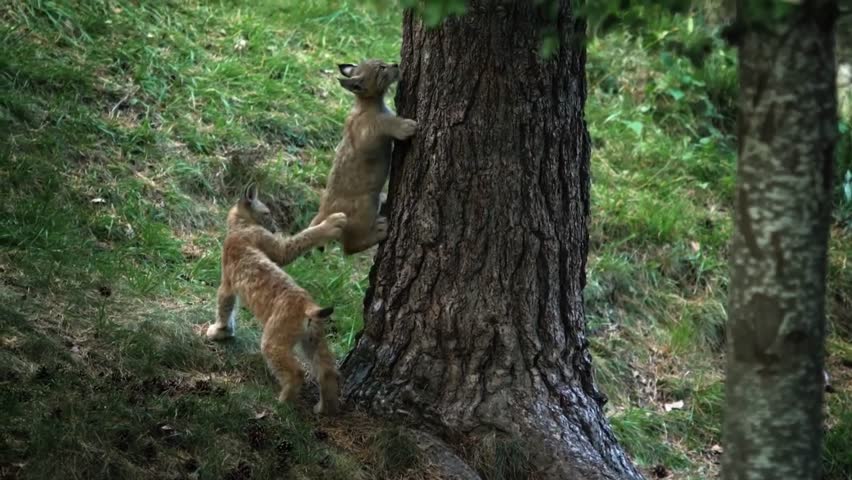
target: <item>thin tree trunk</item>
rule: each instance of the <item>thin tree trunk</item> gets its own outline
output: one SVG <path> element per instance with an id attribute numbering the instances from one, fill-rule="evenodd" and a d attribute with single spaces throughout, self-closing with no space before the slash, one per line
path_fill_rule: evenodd
<path id="1" fill-rule="evenodd" d="M 835 1 L 805 1 L 799 12 L 785 19 L 781 25 L 746 31 L 739 45 L 740 72 L 739 149 L 730 285 L 723 477 L 729 479 L 821 479 L 821 458 L 826 266 L 830 219 L 832 174 L 837 126 L 834 48 Z"/>
<path id="2" fill-rule="evenodd" d="M 400 417 L 475 436 L 495 431 L 520 437 L 533 455 L 540 477 L 555 479 L 642 478 L 619 447 L 602 412 L 602 398 L 593 383 L 583 307 L 589 207 L 589 140 L 584 120 L 585 84 L 585 49 L 574 42 L 585 26 L 572 18 L 568 0 L 560 2 L 557 19 L 560 48 L 549 61 L 538 57 L 539 33 L 550 21 L 529 2 L 470 1 L 467 15 L 449 19 L 436 30 L 427 30 L 411 12 L 405 13 L 398 114 L 419 121 L 418 131 L 409 147 L 396 148 L 389 193 L 390 236 L 379 248 L 365 302 L 365 329 L 343 366 L 345 396 L 375 413 Z"/>

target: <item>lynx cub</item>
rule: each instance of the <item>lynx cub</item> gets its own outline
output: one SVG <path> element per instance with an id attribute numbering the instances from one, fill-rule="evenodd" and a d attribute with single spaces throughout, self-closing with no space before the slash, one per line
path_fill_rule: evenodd
<path id="1" fill-rule="evenodd" d="M 387 235 L 387 219 L 379 216 L 380 194 L 386 180 L 390 166 L 392 139 L 403 140 L 410 138 L 415 132 L 417 124 L 414 120 L 401 118 L 392 113 L 384 103 L 384 96 L 388 88 L 399 79 L 400 71 L 397 64 L 390 64 L 377 60 L 366 60 L 359 65 L 345 64 L 339 65 L 339 69 L 344 78 L 339 79 L 340 85 L 355 94 L 355 105 L 346 120 L 343 137 L 336 150 L 334 164 L 329 175 L 318 213 L 310 225 L 317 225 L 336 211 L 346 213 L 348 221 L 343 230 L 342 241 L 343 253 L 349 255 L 363 251 L 385 239 Z"/>
<path id="2" fill-rule="evenodd" d="M 234 336 L 238 296 L 263 325 L 261 350 L 271 370 L 281 384 L 280 401 L 291 401 L 297 396 L 303 380 L 303 371 L 293 354 L 298 353 L 309 364 L 320 385 L 320 400 L 314 408 L 315 413 L 333 414 L 338 408 L 338 376 L 334 358 L 326 343 L 324 324 L 333 311 L 332 307 L 322 308 L 314 302 L 308 292 L 298 286 L 292 278 L 280 268 L 315 246 L 340 237 L 347 222 L 346 215 L 342 213 L 330 215 L 321 223 L 288 238 L 274 234 L 277 228 L 271 218 L 269 210 L 258 198 L 256 188 L 250 185 L 228 215 L 228 231 L 222 252 L 222 278 L 218 293 L 218 320 L 207 329 L 207 337 L 213 340 L 222 340 Z"/>

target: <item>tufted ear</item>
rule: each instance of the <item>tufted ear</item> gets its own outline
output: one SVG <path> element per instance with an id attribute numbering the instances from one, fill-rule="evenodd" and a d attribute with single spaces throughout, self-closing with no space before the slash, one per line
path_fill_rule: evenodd
<path id="1" fill-rule="evenodd" d="M 343 76 L 348 78 L 351 77 L 354 72 L 357 66 L 352 64 L 339 64 L 338 67 L 340 72 Z"/>
<path id="2" fill-rule="evenodd" d="M 310 308 L 306 311 L 306 315 L 311 318 L 316 319 L 325 319 L 329 317 L 333 314 L 334 307 L 327 307 L 323 308 L 317 306 Z"/>
<path id="3" fill-rule="evenodd" d="M 339 79 L 340 85 L 346 89 L 352 92 L 357 94 L 363 92 L 364 90 L 362 79 L 363 78 L 357 77 L 353 78 L 343 78 Z"/>
<path id="4" fill-rule="evenodd" d="M 257 186 L 252 182 L 245 186 L 242 194 L 241 201 L 244 205 L 248 206 L 252 205 L 257 198 Z"/>

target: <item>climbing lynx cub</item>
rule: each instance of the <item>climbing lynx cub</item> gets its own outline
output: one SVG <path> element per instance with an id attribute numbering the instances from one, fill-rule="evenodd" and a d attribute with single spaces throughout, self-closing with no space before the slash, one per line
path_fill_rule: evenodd
<path id="1" fill-rule="evenodd" d="M 293 354 L 298 352 L 310 366 L 320 385 L 320 399 L 314 409 L 316 413 L 334 414 L 338 406 L 338 376 L 334 358 L 325 341 L 324 324 L 333 311 L 332 307 L 322 308 L 313 301 L 310 295 L 279 267 L 289 263 L 313 247 L 339 237 L 347 222 L 346 215 L 342 213 L 330 215 L 319 225 L 310 227 L 287 239 L 274 233 L 277 229 L 266 206 L 258 198 L 256 188 L 249 186 L 228 215 L 228 230 L 222 253 L 222 278 L 218 293 L 218 308 L 217 321 L 208 328 L 207 335 L 211 340 L 221 340 L 234 336 L 238 296 L 263 325 L 261 350 L 269 366 L 281 385 L 279 401 L 291 401 L 297 396 L 303 380 L 303 371 Z"/>
<path id="2" fill-rule="evenodd" d="M 388 88 L 399 79 L 400 73 L 398 64 L 390 64 L 377 60 L 366 60 L 359 65 L 345 64 L 339 65 L 339 69 L 344 78 L 339 79 L 340 85 L 355 94 L 355 104 L 345 122 L 343 137 L 336 150 L 334 164 L 329 175 L 318 213 L 310 225 L 316 225 L 335 212 L 345 212 L 348 220 L 342 235 L 343 253 L 349 255 L 360 252 L 384 240 L 387 235 L 387 219 L 379 216 L 380 195 L 388 174 L 390 164 L 392 139 L 403 140 L 410 138 L 415 132 L 417 124 L 414 120 L 401 118 L 392 113 L 384 103 L 384 96 Z"/>

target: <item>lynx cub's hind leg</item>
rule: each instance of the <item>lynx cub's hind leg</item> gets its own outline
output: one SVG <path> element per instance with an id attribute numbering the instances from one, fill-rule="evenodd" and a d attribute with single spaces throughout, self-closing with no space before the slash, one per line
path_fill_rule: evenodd
<path id="1" fill-rule="evenodd" d="M 306 310 L 306 323 L 305 334 L 299 344 L 299 349 L 303 360 L 311 366 L 311 372 L 319 386 L 319 399 L 313 410 L 315 414 L 333 415 L 339 411 L 339 375 L 337 371 L 335 358 L 328 346 L 325 336 L 325 325 L 333 312 L 333 307 L 321 308 L 317 305 Z"/>
<path id="2" fill-rule="evenodd" d="M 294 356 L 294 349 L 295 343 L 292 335 L 276 334 L 277 326 L 269 323 L 262 336 L 261 349 L 264 357 L 269 367 L 281 386 L 281 390 L 278 398 L 280 402 L 289 402 L 294 400 L 298 395 L 304 380 L 304 373 L 298 361 Z M 288 340 L 285 345 L 284 340 Z"/>
<path id="3" fill-rule="evenodd" d="M 207 333 L 207 337 L 212 340 L 223 340 L 231 338 L 234 336 L 238 303 L 237 296 L 227 288 L 224 284 L 219 287 L 217 294 L 217 301 L 218 305 L 216 322 L 208 327 Z"/>
<path id="4" fill-rule="evenodd" d="M 388 228 L 387 219 L 379 216 L 381 194 L 366 195 L 353 199 L 350 205 L 352 213 L 344 230 L 341 240 L 344 254 L 349 255 L 361 252 L 386 239 Z"/>
<path id="5" fill-rule="evenodd" d="M 387 238 L 388 232 L 388 222 L 387 218 L 383 216 L 378 216 L 373 226 L 372 236 L 371 240 L 373 244 L 379 243 L 383 241 Z"/>
<path id="6" fill-rule="evenodd" d="M 388 223 L 386 217 L 377 217 L 369 230 L 363 231 L 364 230 L 356 231 L 344 232 L 343 239 L 343 252 L 348 255 L 361 252 L 383 241 L 387 238 L 388 230 Z"/>
<path id="7" fill-rule="evenodd" d="M 315 351 L 311 362 L 314 366 L 314 373 L 320 386 L 320 397 L 313 410 L 317 414 L 333 415 L 339 411 L 339 382 L 338 375 L 335 365 L 335 358 L 328 348 L 326 343 L 322 342 Z"/>

